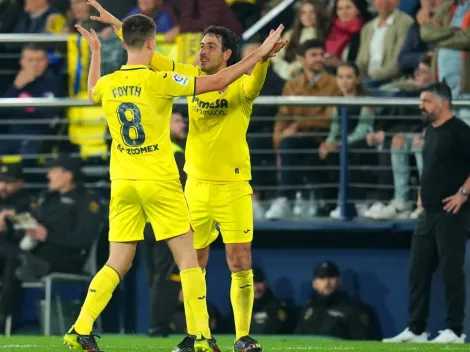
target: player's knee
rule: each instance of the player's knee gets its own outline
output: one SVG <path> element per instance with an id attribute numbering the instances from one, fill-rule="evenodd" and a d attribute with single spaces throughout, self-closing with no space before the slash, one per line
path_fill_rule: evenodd
<path id="1" fill-rule="evenodd" d="M 251 249 L 251 244 L 230 244 L 226 246 L 226 251 L 227 261 L 229 268 L 231 272 L 237 272 L 251 269 L 252 262 Z"/>
<path id="2" fill-rule="evenodd" d="M 398 135 L 394 135 L 392 139 L 392 148 L 402 148 L 405 144 L 405 136 L 402 134 L 396 134 Z"/>
<path id="3" fill-rule="evenodd" d="M 208 248 L 198 249 L 197 250 L 197 259 L 200 267 L 202 268 L 206 268 L 208 263 L 209 253 L 209 248 L 207 247 Z"/>

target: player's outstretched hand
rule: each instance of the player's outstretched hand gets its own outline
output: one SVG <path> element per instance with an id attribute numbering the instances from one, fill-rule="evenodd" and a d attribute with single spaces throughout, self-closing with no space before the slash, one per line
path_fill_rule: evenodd
<path id="1" fill-rule="evenodd" d="M 275 57 L 278 52 L 288 43 L 288 40 L 281 40 L 276 43 L 273 48 L 263 59 L 265 61 L 266 61 L 270 58 Z M 270 35 L 275 31 L 271 29 L 270 34 Z"/>
<path id="2" fill-rule="evenodd" d="M 85 38 L 89 45 L 90 49 L 93 53 L 99 53 L 101 49 L 101 44 L 99 39 L 94 29 L 91 29 L 91 33 L 81 26 L 79 25 L 75 25 L 76 28 L 81 35 Z"/>
<path id="3" fill-rule="evenodd" d="M 259 49 L 263 57 L 265 57 L 269 55 L 277 45 L 280 46 L 279 50 L 286 44 L 282 45 L 280 41 L 284 28 L 284 24 L 281 24 L 275 31 L 271 31 L 270 35 L 267 38 L 264 42 Z"/>
<path id="4" fill-rule="evenodd" d="M 98 21 L 102 23 L 114 26 L 118 28 L 120 28 L 121 24 L 121 22 L 103 7 L 98 1 L 94 0 L 87 0 L 87 4 L 91 6 L 97 10 L 99 14 L 99 16 L 90 16 L 90 19 L 93 20 Z"/>

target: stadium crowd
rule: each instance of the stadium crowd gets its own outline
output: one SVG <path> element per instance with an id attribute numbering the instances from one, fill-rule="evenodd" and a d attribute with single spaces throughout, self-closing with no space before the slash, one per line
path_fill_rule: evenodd
<path id="1" fill-rule="evenodd" d="M 282 22 L 291 28 L 283 35 L 290 42 L 271 63 L 261 96 L 341 96 L 418 97 L 421 88 L 435 81 L 445 81 L 451 88 L 454 100 L 468 99 L 470 93 L 468 28 L 470 15 L 470 1 L 442 0 L 301 0 L 273 20 L 265 29 Z M 37 277 L 64 265 L 51 262 L 47 250 L 62 251 L 66 248 L 77 261 L 70 264 L 70 271 L 77 271 L 94 240 L 82 238 L 82 243 L 55 243 L 54 231 L 65 231 L 58 219 L 43 219 L 47 214 L 36 209 L 58 200 L 65 207 L 81 207 L 76 216 L 97 216 L 100 212 L 100 198 L 93 191 L 77 192 L 76 175 L 87 182 L 106 180 L 108 175 L 83 175 L 77 168 L 77 163 L 68 157 L 53 165 L 45 163 L 41 155 L 56 152 L 79 154 L 85 166 L 102 166 L 107 164 L 109 144 L 106 122 L 99 107 L 87 107 L 31 109 L 1 109 L 0 114 L 5 122 L 1 124 L 0 153 L 2 157 L 21 155 L 25 166 L 48 166 L 49 187 L 45 195 L 23 190 L 22 181 L 39 182 L 37 175 L 20 173 L 17 165 L 4 161 L 5 200 L 13 193 L 40 200 L 32 209 L 28 203 L 24 209 L 5 202 L 0 213 L 0 230 L 6 230 L 5 218 L 11 210 L 22 211 L 29 208 L 38 222 L 28 237 L 43 243 L 21 262 L 8 263 L 13 251 L 4 254 L 4 276 L 10 284 L 2 286 L 2 290 L 18 290 L 17 268 L 32 261 L 40 273 L 22 272 L 27 277 Z M 337 206 L 341 141 L 340 108 L 328 106 L 254 106 L 248 137 L 251 152 L 254 217 L 259 221 L 320 216 L 341 217 Z M 415 191 L 422 168 L 422 149 L 425 130 L 418 108 L 353 106 L 346 108 L 350 121 L 347 135 L 351 195 L 350 204 L 360 216 L 373 219 L 417 218 L 420 212 L 415 206 Z M 281 1 L 275 0 L 153 0 L 121 1 L 102 0 L 103 5 L 121 19 L 140 12 L 155 19 L 162 50 L 172 47 L 183 37 L 190 41 L 208 25 L 224 25 L 239 35 Z M 4 67 L 18 70 L 12 76 L 9 85 L 1 84 L 2 97 L 17 98 L 40 97 L 87 97 L 86 82 L 89 53 L 85 42 L 75 35 L 62 48 L 31 43 L 20 47 L 4 44 L 0 53 L 20 53 L 19 64 L 10 62 Z M 127 60 L 121 42 L 112 29 L 90 19 L 94 14 L 84 0 L 2 0 L 0 4 L 0 33 L 50 34 L 76 34 L 74 24 L 98 31 L 102 40 L 102 75 L 117 70 Z M 255 303 L 254 328 L 267 333 L 259 303 L 271 292 L 264 286 Z M 245 57 L 258 47 L 267 33 L 263 28 L 251 41 L 241 43 L 240 57 Z M 280 322 L 271 326 L 271 333 L 287 332 L 280 326 L 288 318 L 282 302 L 276 302 L 274 310 Z M 308 325 L 310 307 L 306 306 L 297 332 L 314 333 Z M 5 318 L 14 303 L 0 304 L 0 319 Z M 456 109 L 455 115 L 469 122 L 469 109 Z M 380 338 L 377 332 L 356 332 L 370 338 Z M 99 232 L 101 220 L 86 223 Z M 175 106 L 175 112 L 187 117 L 187 109 Z M 22 238 L 9 239 L 19 251 Z M 66 224 L 78 232 L 73 224 L 81 222 L 78 218 Z M 2 301 L 16 296 L 10 292 L 2 295 Z M 258 270 L 259 282 L 265 282 L 262 273 Z M 184 138 L 177 141 L 184 149 Z M 344 332 L 332 334 L 344 338 Z M 358 321 L 365 321 L 358 312 Z M 313 298 L 309 305 L 317 304 Z"/>

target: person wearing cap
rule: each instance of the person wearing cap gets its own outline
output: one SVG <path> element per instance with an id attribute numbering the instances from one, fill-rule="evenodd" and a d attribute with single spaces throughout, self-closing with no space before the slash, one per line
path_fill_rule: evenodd
<path id="1" fill-rule="evenodd" d="M 76 273 L 81 273 L 89 251 L 94 241 L 100 234 L 101 225 L 104 219 L 101 213 L 101 208 L 98 198 L 90 191 L 81 186 L 82 175 L 80 169 L 80 161 L 61 154 L 48 164 L 49 170 L 47 176 L 49 180 L 48 189 L 39 198 L 36 207 L 31 211 L 36 223 L 23 233 L 37 244 L 29 252 L 18 250 L 15 256 L 11 256 L 4 272 L 0 296 L 0 317 L 14 313 L 20 302 L 17 297 L 21 297 L 21 281 L 30 281 L 35 280 L 51 272 Z"/>
<path id="2" fill-rule="evenodd" d="M 329 261 L 325 261 L 318 264 L 314 270 L 314 277 L 312 281 L 313 292 L 306 307 L 302 311 L 295 333 L 303 335 L 310 335 L 325 336 L 349 340 L 363 340 L 380 339 L 380 328 L 374 313 L 368 306 L 361 302 L 352 298 L 350 295 L 341 289 L 341 277 L 339 269 L 335 263 Z"/>
<path id="3" fill-rule="evenodd" d="M 150 321 L 150 325 L 148 334 L 153 337 L 165 337 L 175 330 L 173 321 L 178 308 L 178 293 L 181 287 L 181 280 L 179 274 L 179 270 L 175 262 L 167 244 L 163 241 L 155 241 L 155 235 L 153 231 L 152 226 L 148 223 L 144 231 L 144 249 L 147 271 L 149 289 Z M 180 113 L 174 112 L 171 117 L 170 130 L 170 135 L 174 154 L 180 177 L 180 181 L 184 188 L 186 182 L 187 176 L 184 170 L 185 158 L 183 146 L 186 135 L 185 131 L 186 127 L 185 121 Z M 181 331 L 181 333 L 186 333 L 186 331 Z"/>
<path id="4" fill-rule="evenodd" d="M 255 334 L 286 334 L 288 329 L 289 317 L 291 316 L 291 312 L 286 302 L 283 301 L 277 298 L 270 289 L 266 280 L 264 273 L 260 267 L 253 267 L 254 281 L 254 300 L 253 313 L 251 325 L 251 331 Z"/>

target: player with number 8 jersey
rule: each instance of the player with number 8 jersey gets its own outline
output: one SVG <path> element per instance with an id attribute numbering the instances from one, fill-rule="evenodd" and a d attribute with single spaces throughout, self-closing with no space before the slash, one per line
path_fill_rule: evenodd
<path id="1" fill-rule="evenodd" d="M 192 77 L 170 72 L 154 72 L 147 67 L 155 50 L 155 22 L 144 14 L 127 17 L 122 26 L 124 45 L 128 53 L 128 63 L 114 73 L 101 77 L 100 70 L 100 42 L 94 31 L 89 32 L 77 24 L 78 31 L 86 38 L 92 52 L 88 84 L 90 102 L 101 104 L 104 110 L 112 138 L 110 175 L 111 179 L 111 195 L 109 215 L 109 231 L 110 251 L 107 263 L 94 277 L 77 321 L 64 337 L 64 343 L 79 351 L 101 352 L 91 331 L 93 324 L 110 300 L 115 289 L 132 264 L 138 241 L 143 240 L 143 232 L 147 220 L 151 223 L 157 240 L 166 240 L 179 267 L 184 299 L 189 302 L 188 311 L 196 320 L 197 339 L 194 344 L 194 352 L 221 352 L 211 334 L 207 310 L 205 277 L 199 265 L 190 230 L 188 211 L 172 149 L 169 130 L 173 98 L 180 96 L 190 96 L 221 89 L 238 78 L 272 49 L 282 34 L 282 26 L 266 40 L 263 48 L 238 64 L 211 77 Z"/>

